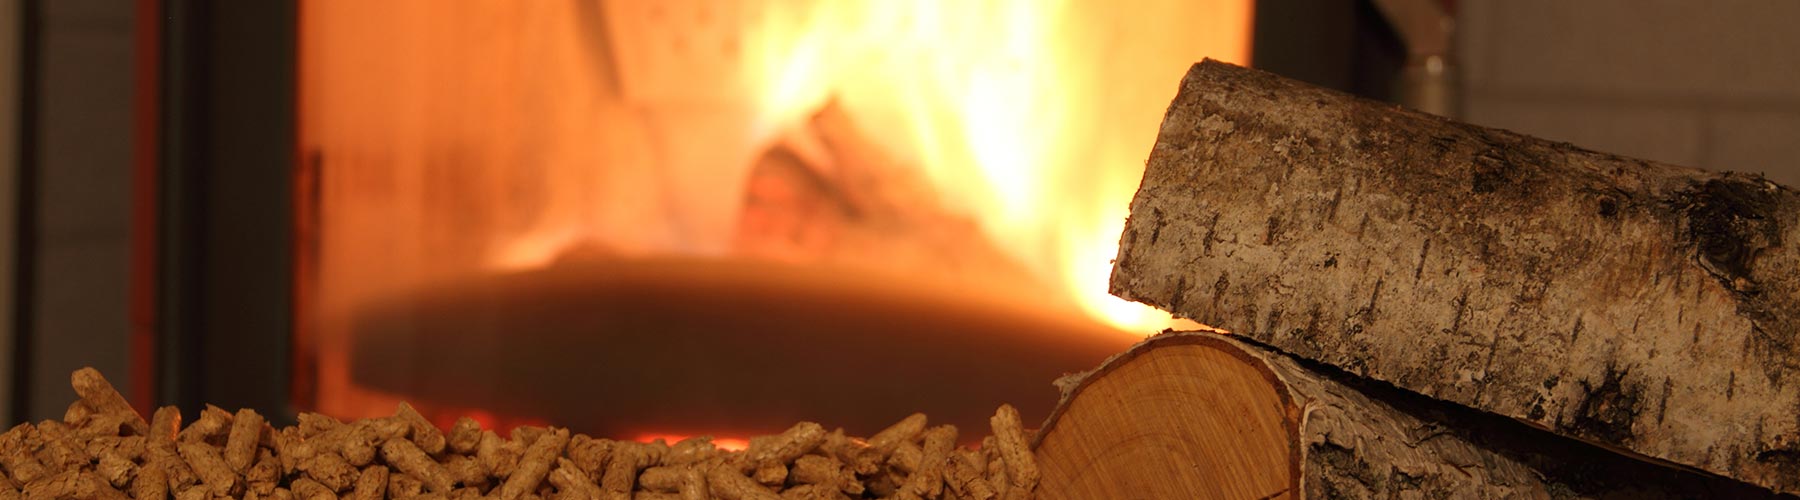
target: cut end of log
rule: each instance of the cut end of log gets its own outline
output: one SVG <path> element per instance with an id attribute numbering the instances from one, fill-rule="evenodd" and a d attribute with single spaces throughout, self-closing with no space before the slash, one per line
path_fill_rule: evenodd
<path id="1" fill-rule="evenodd" d="M 1196 332 L 1164 332 L 1111 359 L 1091 373 L 1075 376 L 1063 400 L 1039 433 L 1035 449 L 1041 499 L 1136 498 L 1775 498 L 1778 494 L 1747 483 L 1635 458 L 1495 415 L 1457 406 L 1286 355 L 1233 336 Z"/>
<path id="2" fill-rule="evenodd" d="M 1035 449 L 1042 474 L 1038 496 L 1043 499 L 1130 498 L 1298 498 L 1300 472 L 1297 427 L 1300 411 L 1278 379 L 1266 366 L 1221 341 L 1198 335 L 1154 337 L 1143 345 L 1112 360 L 1071 389 L 1040 435 Z"/>

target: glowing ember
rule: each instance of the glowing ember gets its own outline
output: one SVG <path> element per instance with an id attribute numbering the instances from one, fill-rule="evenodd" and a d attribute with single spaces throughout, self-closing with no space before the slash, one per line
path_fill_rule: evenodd
<path id="1" fill-rule="evenodd" d="M 657 433 L 642 433 L 632 439 L 638 442 L 649 443 L 661 440 L 669 444 L 676 443 L 688 439 L 691 435 Z M 749 444 L 748 440 L 737 438 L 715 438 L 710 439 L 715 448 L 730 451 L 742 451 L 748 448 Z"/>

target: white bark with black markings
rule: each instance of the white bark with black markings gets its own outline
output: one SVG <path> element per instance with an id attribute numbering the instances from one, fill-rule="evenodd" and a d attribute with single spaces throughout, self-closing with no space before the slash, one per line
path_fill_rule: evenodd
<path id="1" fill-rule="evenodd" d="M 1441 399 L 1504 415 L 1554 432 L 1788 492 L 1800 492 L 1800 254 L 1800 193 L 1753 175 L 1718 173 L 1615 156 L 1504 131 L 1468 125 L 1301 84 L 1262 72 L 1209 61 L 1191 69 L 1166 117 L 1123 235 L 1112 293 L 1239 333 L 1288 352 Z"/>

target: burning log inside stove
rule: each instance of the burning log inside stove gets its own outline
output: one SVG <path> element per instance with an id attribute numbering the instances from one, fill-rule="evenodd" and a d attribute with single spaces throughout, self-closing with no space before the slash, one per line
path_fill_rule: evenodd
<path id="1" fill-rule="evenodd" d="M 229 412 L 209 406 L 193 424 L 178 430 L 180 417 L 173 407 L 160 408 L 148 425 L 94 369 L 85 367 L 72 377 L 81 399 L 72 404 L 63 421 L 21 424 L 0 435 L 0 498 L 57 499 L 190 499 L 194 498 L 353 499 L 657 499 L 794 500 L 867 498 L 1004 500 L 1028 498 L 1037 483 L 1036 466 L 1015 409 L 1002 405 L 991 420 L 994 434 L 979 448 L 955 448 L 959 429 L 952 425 L 928 426 L 923 414 L 915 414 L 866 440 L 803 421 L 781 434 L 754 438 L 746 451 L 720 451 L 705 436 L 674 443 L 600 440 L 555 427 L 519 427 L 506 440 L 464 418 L 446 434 L 403 403 L 395 416 L 346 422 L 316 414 L 301 414 L 299 426 L 273 428 L 253 410 Z"/>
<path id="2" fill-rule="evenodd" d="M 517 269 L 437 283 L 359 306 L 352 330 L 351 378 L 359 385 L 418 401 L 422 408 L 476 408 L 508 416 L 541 418 L 599 434 L 773 433 L 800 417 L 833 421 L 864 433 L 910 411 L 924 411 L 963 428 L 986 423 L 984 409 L 1011 400 L 1033 421 L 1047 415 L 1052 403 L 1047 380 L 1093 365 L 1139 338 L 1099 322 L 997 245 L 972 219 L 948 208 L 918 166 L 904 163 L 876 145 L 840 105 L 829 104 L 755 162 L 743 194 L 743 207 L 729 256 L 635 255 L 607 250 L 599 241 L 565 252 L 544 268 Z M 590 398 L 567 398 L 566 386 L 581 387 Z"/>
<path id="3" fill-rule="evenodd" d="M 946 196 L 936 191 L 919 165 L 906 164 L 867 139 L 866 131 L 835 101 L 828 103 L 800 129 L 767 151 L 751 169 L 733 245 L 738 255 L 789 262 L 846 265 L 920 273 L 969 284 L 1017 289 L 1046 287 L 981 229 L 976 220 L 946 207 Z"/>
<path id="4" fill-rule="evenodd" d="M 1054 403 L 1048 382 L 1063 374 L 1084 369 L 1131 345 L 1135 337 L 1082 316 L 1023 302 L 872 272 L 761 261 L 667 256 L 562 262 L 547 268 L 452 282 L 371 306 L 358 322 L 352 374 L 359 383 L 442 408 L 479 408 L 504 415 L 537 417 L 595 434 L 620 435 L 648 432 L 678 434 L 731 433 L 737 436 L 778 431 L 800 418 L 836 422 L 855 432 L 872 432 L 898 417 L 920 410 L 965 429 L 987 425 L 986 408 L 1013 401 L 1033 421 L 1047 415 Z"/>
<path id="5" fill-rule="evenodd" d="M 1556 491 L 1557 471 L 1581 470 L 1580 459 L 1559 452 L 1519 462 L 1509 445 L 1570 437 L 1637 459 L 1713 473 L 1782 492 L 1800 492 L 1800 393 L 1791 386 L 1800 373 L 1800 246 L 1800 193 L 1753 175 L 1711 172 L 1629 159 L 1395 108 L 1222 63 L 1204 62 L 1191 69 L 1166 117 L 1125 230 L 1112 284 L 1113 293 L 1229 330 L 1305 361 L 1269 361 L 1271 375 L 1241 374 L 1213 379 L 1286 388 L 1294 400 L 1266 397 L 1262 421 L 1221 423 L 1218 431 L 1181 430 L 1207 437 L 1257 429 L 1295 447 L 1284 458 L 1302 466 L 1268 487 L 1307 485 L 1311 496 L 1349 484 L 1375 493 L 1458 478 L 1440 465 L 1479 464 L 1487 485 L 1518 485 L 1518 491 Z M 1510 417 L 1524 426 L 1482 438 L 1452 423 L 1442 433 L 1424 432 L 1401 416 L 1351 419 L 1366 435 L 1312 419 L 1358 414 L 1333 398 L 1353 394 L 1306 381 L 1338 370 L 1367 387 L 1392 383 L 1406 397 L 1428 396 L 1426 408 Z M 1055 454 L 1077 408 L 1069 405 L 1039 446 L 1048 471 L 1064 466 Z M 1520 463 L 1544 476 L 1545 484 L 1506 480 Z M 1414 461 L 1414 453 L 1439 445 L 1465 448 Z M 1211 349 L 1241 353 L 1261 350 L 1218 340 Z M 1174 357 L 1151 348 L 1128 359 Z M 1069 480 L 1046 473 L 1047 492 Z M 1082 398 L 1115 373 L 1085 384 Z"/>

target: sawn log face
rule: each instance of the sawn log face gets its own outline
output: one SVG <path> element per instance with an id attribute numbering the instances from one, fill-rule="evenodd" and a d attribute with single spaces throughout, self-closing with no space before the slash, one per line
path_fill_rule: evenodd
<path id="1" fill-rule="evenodd" d="M 1653 464 L 1530 427 L 1504 417 L 1429 398 L 1245 342 L 1227 334 L 1167 332 L 1148 339 L 1091 371 L 1061 379 L 1064 397 L 1036 437 L 1037 461 L 1043 472 L 1038 498 L 1310 498 L 1333 499 L 1441 498 L 1623 498 L 1644 499 L 1707 498 L 1774 498 L 1769 491 L 1717 476 Z"/>
<path id="2" fill-rule="evenodd" d="M 1248 336 L 1289 352 L 1424 394 L 1498 413 L 1566 435 L 1718 473 L 1785 492 L 1800 492 L 1800 356 L 1795 332 L 1800 311 L 1800 194 L 1752 175 L 1712 172 L 1626 158 L 1439 118 L 1300 84 L 1262 72 L 1209 61 L 1191 69 L 1163 123 L 1121 242 L 1111 292 Z"/>

